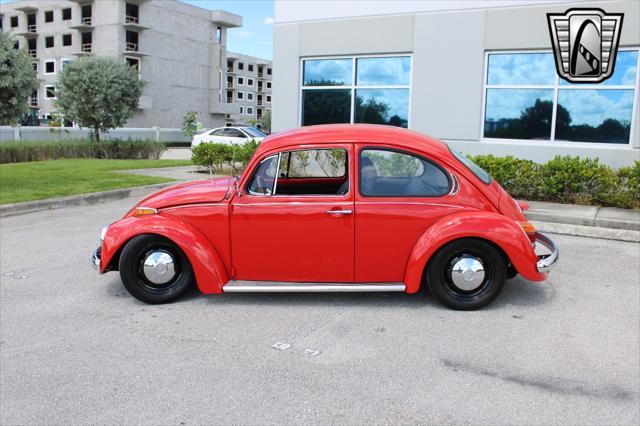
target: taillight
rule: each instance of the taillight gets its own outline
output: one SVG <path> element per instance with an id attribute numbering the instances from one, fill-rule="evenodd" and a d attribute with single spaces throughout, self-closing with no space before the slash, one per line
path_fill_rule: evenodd
<path id="1" fill-rule="evenodd" d="M 531 223 L 527 221 L 518 221 L 519 226 L 521 227 L 529 239 L 532 244 L 534 244 L 536 240 L 535 235 L 536 230 L 534 225 Z"/>

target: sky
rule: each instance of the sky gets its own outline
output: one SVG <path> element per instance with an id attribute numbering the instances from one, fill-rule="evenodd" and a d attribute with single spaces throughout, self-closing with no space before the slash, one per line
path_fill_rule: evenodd
<path id="1" fill-rule="evenodd" d="M 228 29 L 227 46 L 228 51 L 260 57 L 266 59 L 272 59 L 273 47 L 273 25 L 274 7 L 273 0 L 225 0 L 221 1 L 213 0 L 180 0 L 186 3 L 212 10 L 224 10 L 239 15 L 243 17 L 243 25 L 239 28 Z"/>

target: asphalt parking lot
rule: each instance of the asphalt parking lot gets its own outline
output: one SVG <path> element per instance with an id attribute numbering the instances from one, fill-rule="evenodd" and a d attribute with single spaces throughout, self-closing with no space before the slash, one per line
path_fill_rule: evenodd
<path id="1" fill-rule="evenodd" d="M 128 199 L 92 206 L 62 209 L 0 219 L 0 424 L 78 424 L 95 423 L 184 424 L 215 423 L 325 423 L 640 424 L 640 244 L 556 235 L 562 255 L 548 282 L 534 285 L 519 278 L 509 281 L 500 297 L 489 308 L 472 313 L 446 310 L 427 295 L 381 294 L 235 294 L 204 296 L 194 292 L 176 304 L 149 307 L 128 296 L 115 272 L 98 277 L 88 263 L 102 225 L 120 217 L 136 200 Z"/>

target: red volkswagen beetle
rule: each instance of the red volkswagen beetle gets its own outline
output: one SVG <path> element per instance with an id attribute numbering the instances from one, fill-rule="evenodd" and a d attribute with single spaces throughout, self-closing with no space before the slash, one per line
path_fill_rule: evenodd
<path id="1" fill-rule="evenodd" d="M 446 144 L 406 129 L 373 125 L 322 125 L 302 128 L 272 135 L 263 141 L 242 176 L 193 181 L 169 187 L 142 200 L 123 217 L 103 230 L 101 245 L 93 255 L 93 263 L 101 273 L 118 270 L 125 287 L 135 297 L 152 305 L 176 300 L 195 284 L 204 294 L 230 292 L 314 292 L 397 291 L 415 293 L 425 286 L 444 304 L 455 309 L 477 309 L 490 303 L 499 293 L 506 279 L 519 274 L 530 281 L 542 281 L 558 258 L 558 248 L 527 221 L 520 206 L 488 174 L 464 156 L 450 149 Z M 536 241 L 547 248 L 547 255 L 535 255 Z"/>

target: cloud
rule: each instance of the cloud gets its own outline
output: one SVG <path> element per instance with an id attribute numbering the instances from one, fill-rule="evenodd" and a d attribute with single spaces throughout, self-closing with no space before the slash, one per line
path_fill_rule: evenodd
<path id="1" fill-rule="evenodd" d="M 266 16 L 262 22 L 262 24 L 266 25 L 270 25 L 274 24 L 274 18 L 270 16 L 267 17 Z"/>

